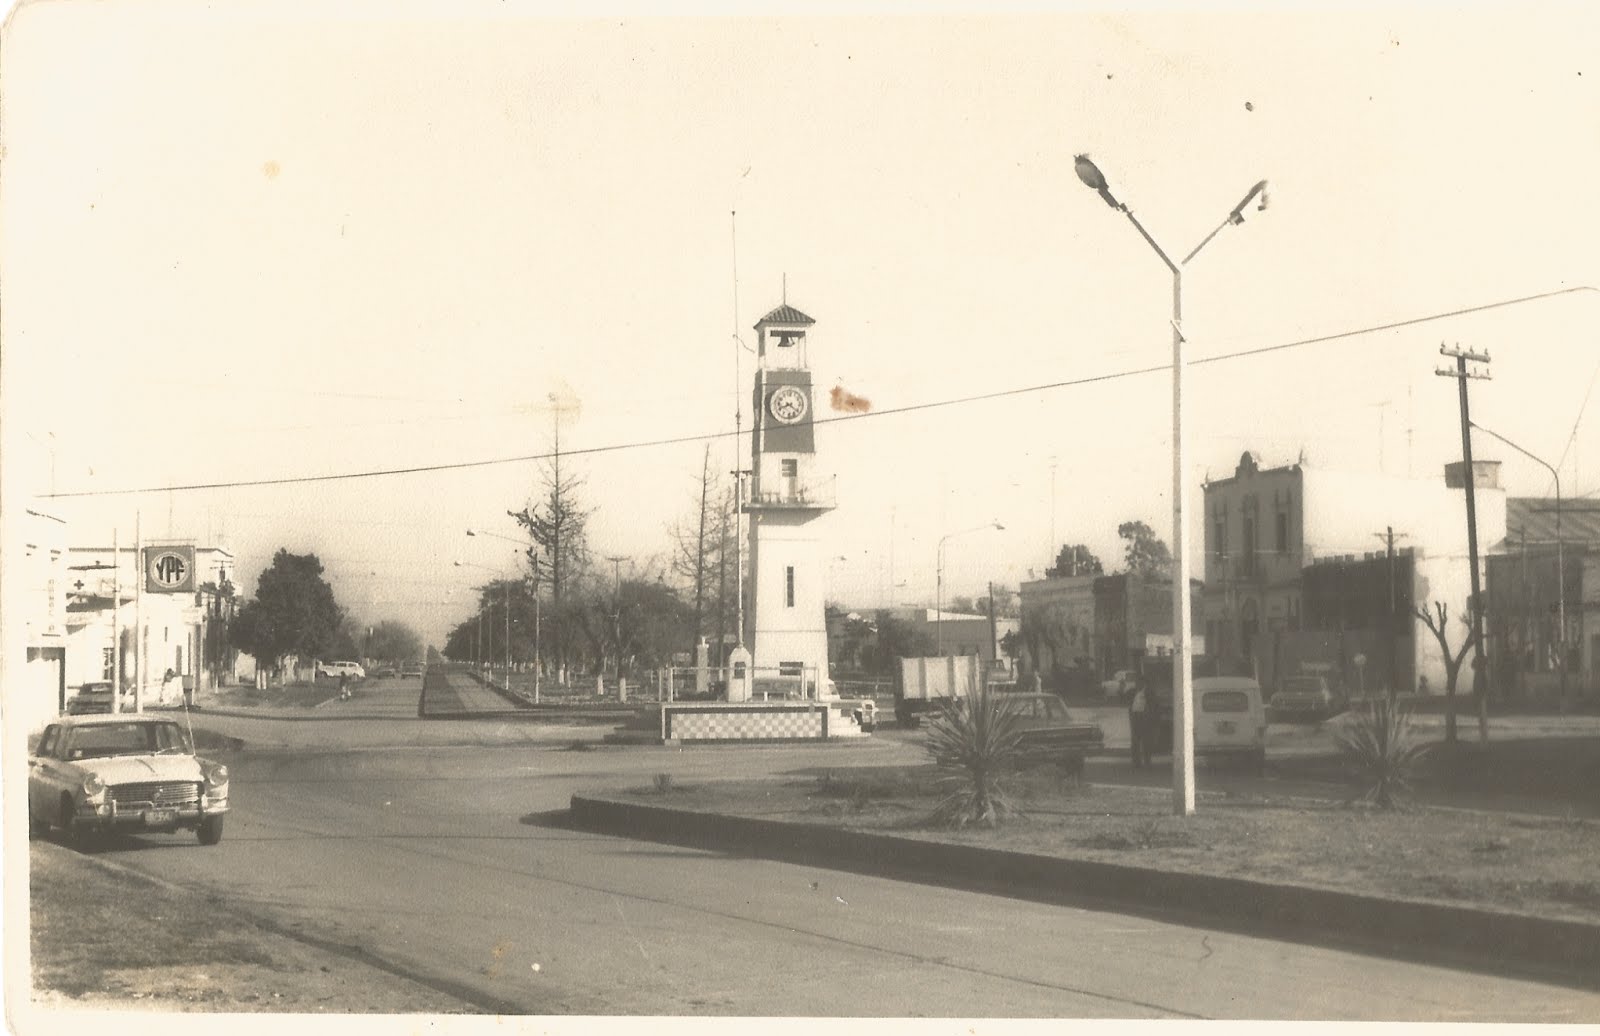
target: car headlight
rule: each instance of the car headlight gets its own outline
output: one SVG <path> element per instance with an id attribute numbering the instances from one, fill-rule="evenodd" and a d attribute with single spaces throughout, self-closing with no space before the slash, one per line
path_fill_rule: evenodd
<path id="1" fill-rule="evenodd" d="M 228 769 L 225 765 L 219 764 L 207 771 L 206 778 L 206 784 L 210 787 L 219 787 L 227 784 L 229 779 Z"/>
<path id="2" fill-rule="evenodd" d="M 82 784 L 83 793 L 86 799 L 96 799 L 106 792 L 106 785 L 98 775 L 91 773 L 84 777 Z"/>

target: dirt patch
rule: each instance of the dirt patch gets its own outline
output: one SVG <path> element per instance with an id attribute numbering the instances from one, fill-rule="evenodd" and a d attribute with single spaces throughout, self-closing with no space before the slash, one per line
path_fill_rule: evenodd
<path id="1" fill-rule="evenodd" d="M 229 910 L 215 897 L 192 895 L 97 862 L 52 843 L 31 844 L 30 907 L 34 1004 L 41 1007 L 143 1009 L 163 1011 L 350 1013 L 477 1013 L 475 1006 L 392 973 L 281 935 Z"/>
<path id="2" fill-rule="evenodd" d="M 905 837 L 1225 876 L 1260 879 L 1600 923 L 1600 822 L 1416 807 L 1390 811 L 1325 802 L 1233 795 L 1202 796 L 1194 817 L 1173 815 L 1169 790 L 1074 784 L 1046 774 L 1015 778 L 1010 794 L 1025 816 L 994 828 L 945 829 L 929 821 L 938 800 L 931 766 L 757 782 L 676 786 L 666 796 L 637 789 L 632 796 L 670 807 L 894 833 Z"/>

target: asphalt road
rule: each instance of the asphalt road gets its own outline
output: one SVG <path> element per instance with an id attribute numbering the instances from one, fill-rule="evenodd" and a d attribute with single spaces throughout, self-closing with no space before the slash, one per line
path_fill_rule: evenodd
<path id="1" fill-rule="evenodd" d="M 421 980 L 504 1014 L 1182 1018 L 1583 1022 L 1600 1017 L 1600 995 L 1130 917 L 563 830 L 542 822 L 575 792 L 646 786 L 661 772 L 680 782 L 921 759 L 920 750 L 907 739 L 875 738 L 848 746 L 571 749 L 574 730 L 506 720 L 424 721 L 415 718 L 416 683 L 368 681 L 355 701 L 322 707 L 302 721 L 203 716 L 204 726 L 247 739 L 250 747 L 234 759 L 234 810 L 222 845 L 204 850 L 182 835 L 134 839 L 103 850 L 105 857 L 224 896 L 239 907 L 322 941 L 355 948 Z"/>

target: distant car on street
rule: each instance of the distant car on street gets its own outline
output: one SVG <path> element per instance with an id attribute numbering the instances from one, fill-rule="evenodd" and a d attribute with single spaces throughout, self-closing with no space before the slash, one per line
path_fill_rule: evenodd
<path id="1" fill-rule="evenodd" d="M 419 662 L 408 662 L 403 664 L 400 669 L 400 675 L 405 678 L 414 677 L 421 678 L 424 674 L 424 665 Z"/>
<path id="2" fill-rule="evenodd" d="M 317 664 L 316 671 L 317 676 L 334 677 L 344 676 L 356 679 L 364 679 L 366 675 L 364 668 L 358 663 L 351 661 L 333 661 Z"/>
<path id="3" fill-rule="evenodd" d="M 1139 683 L 1139 674 L 1133 670 L 1121 670 L 1114 673 L 1110 679 L 1101 682 L 1100 686 L 1104 699 L 1114 701 L 1122 701 L 1132 696 Z"/>
<path id="4" fill-rule="evenodd" d="M 384 665 L 376 668 L 372 674 L 375 679 L 392 678 L 398 676 L 398 670 L 392 665 Z"/>
<path id="5" fill-rule="evenodd" d="M 1288 676 L 1267 704 L 1274 717 L 1289 720 L 1318 720 L 1327 718 L 1344 710 L 1345 706 L 1342 696 L 1335 691 L 1326 677 L 1318 675 Z"/>
<path id="6" fill-rule="evenodd" d="M 68 700 L 66 712 L 70 715 L 113 713 L 113 700 L 112 683 L 108 681 L 95 681 L 83 684 L 77 693 Z"/>
<path id="7" fill-rule="evenodd" d="M 226 766 L 197 756 L 184 728 L 174 720 L 144 713 L 63 717 L 46 727 L 29 761 L 28 814 L 30 835 L 40 835 L 53 826 L 60 828 L 70 842 L 81 845 L 93 835 L 105 832 L 166 832 L 194 829 L 202 845 L 218 844 L 229 807 L 229 774 Z"/>

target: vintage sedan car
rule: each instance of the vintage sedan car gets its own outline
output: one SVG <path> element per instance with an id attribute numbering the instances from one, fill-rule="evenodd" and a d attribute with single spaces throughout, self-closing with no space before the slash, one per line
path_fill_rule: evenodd
<path id="1" fill-rule="evenodd" d="M 1298 720 L 1318 720 L 1327 718 L 1344 710 L 1345 702 L 1334 690 L 1326 677 L 1315 675 L 1290 676 L 1284 680 L 1280 688 L 1270 699 L 1268 707 L 1274 718 L 1293 721 Z"/>
<path id="2" fill-rule="evenodd" d="M 316 676 L 336 677 L 345 676 L 354 679 L 364 679 L 366 674 L 363 666 L 356 662 L 350 661 L 333 661 L 329 662 L 319 662 L 316 667 Z"/>
<path id="3" fill-rule="evenodd" d="M 414 677 L 421 678 L 424 674 L 424 667 L 422 663 L 418 662 L 408 662 L 401 665 L 400 673 L 401 677 L 406 678 Z"/>
<path id="4" fill-rule="evenodd" d="M 183 726 L 173 718 L 145 713 L 116 713 L 103 715 L 65 716 L 47 726 L 29 760 L 28 807 L 30 834 L 40 834 L 52 826 L 60 828 L 70 842 L 81 844 L 95 834 L 195 831 L 202 845 L 218 844 L 229 807 L 229 774 L 226 766 L 197 756 Z"/>
<path id="5" fill-rule="evenodd" d="M 1077 777 L 1083 774 L 1087 756 L 1101 751 L 1104 746 L 1104 732 L 1097 723 L 1075 720 L 1057 695 L 1046 693 L 1008 693 L 993 695 L 990 699 L 1013 718 L 1018 735 L 1016 747 L 1016 763 L 1023 768 L 1045 765 L 1058 766 Z M 944 707 L 952 712 L 963 712 L 967 706 L 966 699 L 958 699 Z M 936 761 L 944 766 L 954 762 L 953 758 L 936 756 Z"/>

